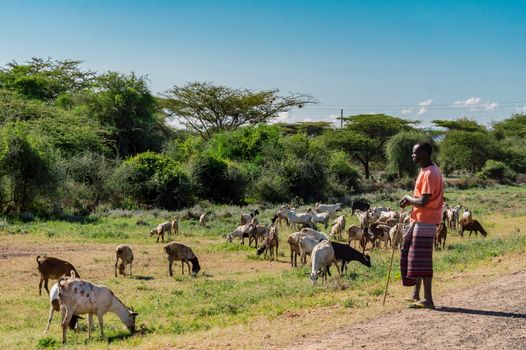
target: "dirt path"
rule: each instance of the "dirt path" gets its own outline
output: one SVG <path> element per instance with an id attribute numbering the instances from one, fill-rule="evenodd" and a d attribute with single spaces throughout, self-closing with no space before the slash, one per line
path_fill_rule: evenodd
<path id="1" fill-rule="evenodd" d="M 334 331 L 320 337 L 305 338 L 286 349 L 410 349 L 489 349 L 493 350 L 504 349 L 526 349 L 526 270 L 497 279 L 490 283 L 468 289 L 451 296 L 436 299 L 436 310 L 419 310 L 409 309 L 397 310 L 369 321 Z M 329 328 L 331 325 L 319 325 Z"/>

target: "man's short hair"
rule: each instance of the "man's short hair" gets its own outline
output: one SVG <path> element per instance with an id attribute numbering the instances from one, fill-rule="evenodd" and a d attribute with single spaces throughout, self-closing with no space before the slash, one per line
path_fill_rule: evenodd
<path id="1" fill-rule="evenodd" d="M 432 153 L 432 145 L 428 142 L 420 142 L 416 144 L 419 146 L 419 150 L 420 150 L 425 153 L 430 157 Z"/>

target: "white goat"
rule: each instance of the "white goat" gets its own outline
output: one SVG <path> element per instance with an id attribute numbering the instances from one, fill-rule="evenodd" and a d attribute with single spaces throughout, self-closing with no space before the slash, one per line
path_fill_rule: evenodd
<path id="1" fill-rule="evenodd" d="M 232 242 L 234 238 L 239 238 L 240 240 L 240 244 L 244 246 L 244 238 L 249 236 L 250 231 L 252 230 L 253 224 L 246 224 L 244 225 L 238 226 L 235 230 L 226 236 L 227 241 L 230 243 Z"/>
<path id="2" fill-rule="evenodd" d="M 295 212 L 291 210 L 286 207 L 281 207 L 277 214 L 279 218 L 283 215 L 285 215 L 287 219 L 290 226 L 295 225 L 293 224 L 298 224 L 302 225 L 305 224 L 311 227 L 315 226 L 314 225 L 312 221 L 312 217 L 311 214 L 307 213 L 300 213 L 296 214 Z"/>
<path id="3" fill-rule="evenodd" d="M 50 299 L 50 311 L 47 325 L 44 333 L 48 333 L 51 321 L 52 321 L 53 315 L 55 311 L 60 311 L 60 303 L 58 298 L 59 294 L 59 288 L 58 283 L 56 283 L 51 287 L 49 295 Z M 73 331 L 76 327 L 78 319 L 82 318 L 77 315 L 73 315 L 69 324 L 69 328 Z"/>
<path id="4" fill-rule="evenodd" d="M 389 230 L 389 235 L 393 249 L 397 247 L 398 247 L 402 248 L 403 238 L 403 225 L 402 223 L 398 223 Z"/>
<path id="5" fill-rule="evenodd" d="M 311 282 L 313 285 L 317 282 L 318 273 L 321 272 L 325 282 L 327 279 L 327 275 L 330 265 L 335 264 L 339 275 L 340 274 L 340 270 L 335 258 L 334 251 L 333 247 L 329 241 L 322 241 L 315 246 L 311 254 L 312 266 L 310 277 Z"/>
<path id="6" fill-rule="evenodd" d="M 324 204 L 316 203 L 315 211 L 318 213 L 328 213 L 330 217 L 331 217 L 335 216 L 336 212 L 337 211 L 341 211 L 341 203 L 331 204 Z"/>
<path id="7" fill-rule="evenodd" d="M 157 228 L 150 231 L 150 236 L 152 236 L 156 234 L 158 235 L 156 242 L 159 242 L 159 238 L 162 238 L 162 242 L 164 242 L 164 235 L 166 231 L 167 235 L 169 235 L 172 230 L 172 223 L 171 221 L 167 221 L 162 223 L 157 226 Z"/>
<path id="8" fill-rule="evenodd" d="M 322 223 L 326 229 L 328 227 L 328 223 L 330 216 L 330 214 L 326 212 L 317 214 L 311 209 L 313 208 L 309 208 L 307 211 L 311 216 L 311 220 L 315 223 Z"/>
<path id="9" fill-rule="evenodd" d="M 104 337 L 104 328 L 103 317 L 107 312 L 111 312 L 115 313 L 132 333 L 135 331 L 135 321 L 137 313 L 125 306 L 114 294 L 110 289 L 102 285 L 96 285 L 88 281 L 70 277 L 61 277 L 58 282 L 59 292 L 59 300 L 62 307 L 63 316 L 62 319 L 63 343 L 66 343 L 66 335 L 67 327 L 74 314 L 88 314 L 88 339 L 90 339 L 93 320 L 93 315 L 97 316 L 102 337 Z"/>
<path id="10" fill-rule="evenodd" d="M 202 213 L 199 219 L 199 221 L 200 225 L 205 226 L 206 226 L 207 220 L 207 218 L 206 213 Z"/>
<path id="11" fill-rule="evenodd" d="M 302 234 L 299 239 L 299 245 L 300 249 L 301 261 L 302 265 L 306 265 L 306 256 L 308 255 L 310 256 L 314 248 L 320 241 L 315 239 L 310 236 L 303 234 Z"/>
<path id="12" fill-rule="evenodd" d="M 120 258 L 121 262 L 121 265 L 119 265 L 119 270 L 120 274 L 125 275 L 125 270 L 126 264 L 130 265 L 129 275 L 131 278 L 132 274 L 132 265 L 134 258 L 133 252 L 131 248 L 128 245 L 122 244 L 116 247 L 116 254 L 115 267 L 114 265 L 115 271 L 115 277 L 117 277 L 117 268 L 119 260 Z"/>
<path id="13" fill-rule="evenodd" d="M 332 226 L 331 230 L 330 237 L 335 237 L 340 240 L 341 240 L 341 234 L 344 232 L 346 223 L 345 216 L 342 215 L 332 222 Z"/>
<path id="14" fill-rule="evenodd" d="M 307 235 L 318 241 L 324 240 L 328 240 L 329 239 L 327 235 L 325 233 L 317 231 L 313 229 L 307 228 L 303 228 L 300 232 L 305 235 Z"/>

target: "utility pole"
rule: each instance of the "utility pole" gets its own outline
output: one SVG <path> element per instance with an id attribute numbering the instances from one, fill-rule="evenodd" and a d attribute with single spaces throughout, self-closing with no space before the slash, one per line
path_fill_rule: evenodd
<path id="1" fill-rule="evenodd" d="M 341 129 L 343 129 L 343 109 L 341 109 Z"/>

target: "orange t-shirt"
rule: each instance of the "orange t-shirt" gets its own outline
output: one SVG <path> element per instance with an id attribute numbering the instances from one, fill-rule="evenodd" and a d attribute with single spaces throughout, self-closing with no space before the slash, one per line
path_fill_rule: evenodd
<path id="1" fill-rule="evenodd" d="M 411 214 L 411 221 L 433 224 L 439 224 L 442 220 L 443 196 L 443 184 L 442 175 L 438 167 L 435 164 L 421 169 L 416 181 L 413 197 L 420 197 L 424 194 L 430 194 L 429 202 L 423 207 L 413 206 Z"/>

